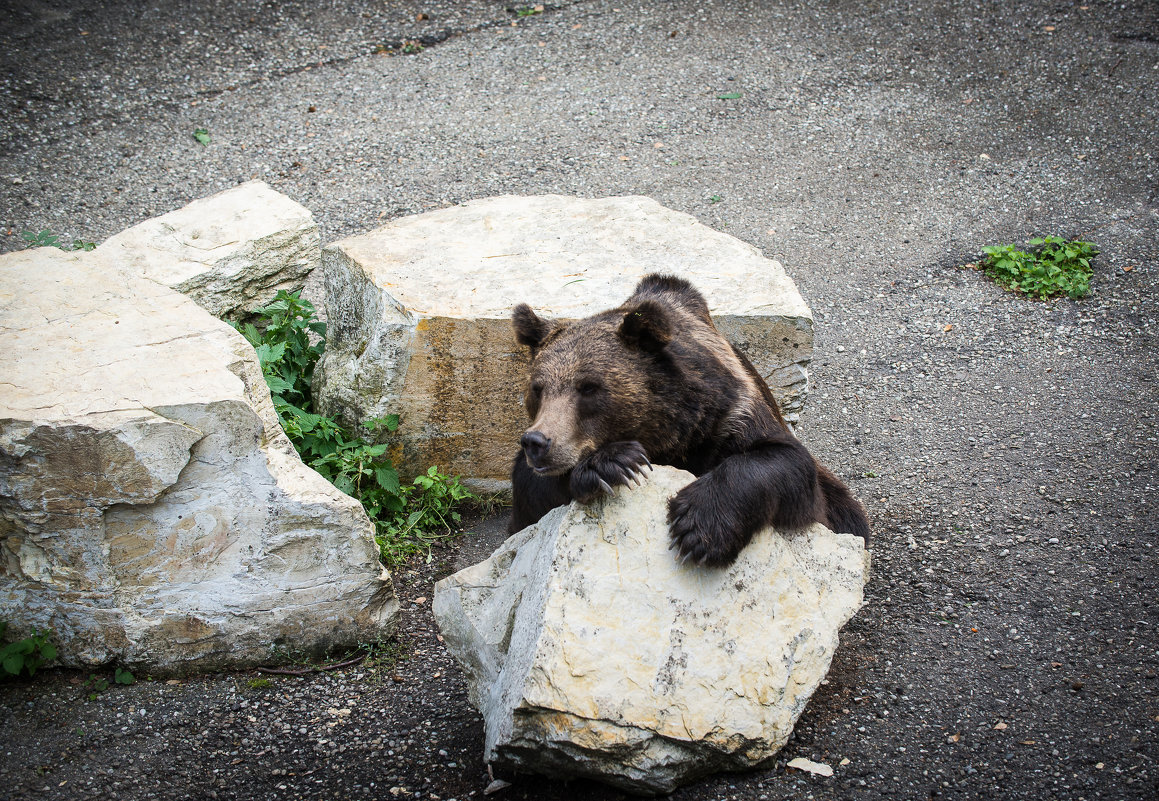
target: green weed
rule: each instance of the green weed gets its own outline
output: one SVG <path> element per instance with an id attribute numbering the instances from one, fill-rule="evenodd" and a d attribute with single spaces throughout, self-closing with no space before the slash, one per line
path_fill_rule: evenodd
<path id="1" fill-rule="evenodd" d="M 545 11 L 545 6 L 541 4 L 533 6 L 521 6 L 513 9 L 514 13 L 520 18 L 540 14 Z"/>
<path id="2" fill-rule="evenodd" d="M 211 140 L 210 134 L 206 128 L 196 128 L 192 134 L 195 140 L 199 142 L 203 146 L 207 146 L 210 144 Z"/>
<path id="3" fill-rule="evenodd" d="M 88 695 L 88 700 L 96 700 L 100 694 L 106 691 L 109 686 L 109 682 L 106 678 L 102 677 L 97 674 L 90 674 L 90 677 L 84 682 L 84 686 L 92 691 Z"/>
<path id="4" fill-rule="evenodd" d="M 413 555 L 422 554 L 429 563 L 433 546 L 451 537 L 461 517 L 458 507 L 477 500 L 476 496 L 460 484 L 458 477 L 449 477 L 441 473 L 436 466 L 431 466 L 425 475 L 416 476 L 411 485 L 399 487 L 399 495 L 404 501 L 404 508 L 393 512 L 384 524 L 376 525 L 376 538 L 384 564 L 395 567 Z"/>
<path id="5" fill-rule="evenodd" d="M 38 668 L 57 657 L 57 649 L 48 639 L 49 632 L 33 631 L 29 637 L 0 646 L 0 667 L 4 676 L 18 676 L 23 672 L 32 677 Z M 0 621 L 0 640 L 4 639 L 9 624 L 5 621 Z"/>
<path id="6" fill-rule="evenodd" d="M 1082 298 L 1089 293 L 1092 270 L 1090 262 L 1099 252 L 1093 244 L 1078 240 L 1067 241 L 1055 235 L 1029 240 L 1030 251 L 1021 251 L 1010 245 L 983 247 L 984 257 L 977 266 L 1004 288 L 1041 300 L 1064 294 L 1073 299 Z"/>
<path id="7" fill-rule="evenodd" d="M 273 684 L 269 679 L 261 677 L 256 678 L 252 678 L 247 681 L 247 685 L 250 689 L 257 690 L 267 689 Z"/>
<path id="8" fill-rule="evenodd" d="M 456 508 L 476 498 L 455 477 L 448 477 L 432 467 L 408 485 L 401 484 L 397 471 L 386 454 L 388 445 L 369 440 L 378 432 L 393 433 L 399 426 L 398 414 L 363 422 L 367 438 L 348 430 L 333 418 L 313 412 L 311 388 L 315 366 L 325 349 L 325 325 L 314 319 L 315 307 L 296 293 L 279 292 L 272 303 L 256 311 L 262 325 L 246 324 L 238 329 L 255 348 L 282 427 L 304 461 L 342 491 L 360 501 L 374 524 L 382 562 L 394 566 L 415 554 L 424 554 L 429 561 L 433 544 L 449 537 L 461 517 Z"/>
<path id="9" fill-rule="evenodd" d="M 362 664 L 363 667 L 373 671 L 381 669 L 387 671 L 391 670 L 400 663 L 410 658 L 414 653 L 413 643 L 400 640 L 397 635 L 388 640 L 381 639 L 371 642 L 359 644 L 358 650 L 365 651 L 367 655 Z"/>
<path id="10" fill-rule="evenodd" d="M 29 244 L 25 246 L 30 248 L 49 247 L 56 247 L 65 251 L 75 251 L 79 250 L 88 251 L 94 250 L 96 246 L 94 243 L 79 239 L 74 239 L 72 243 L 61 242 L 59 236 L 55 234 L 49 229 L 43 229 L 37 233 L 29 230 L 22 231 L 22 238 Z"/>

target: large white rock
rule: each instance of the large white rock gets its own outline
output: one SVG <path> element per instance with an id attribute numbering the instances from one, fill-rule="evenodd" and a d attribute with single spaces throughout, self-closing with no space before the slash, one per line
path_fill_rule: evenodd
<path id="1" fill-rule="evenodd" d="M 251 181 L 139 224 L 106 240 L 97 248 L 127 270 L 170 287 L 190 297 L 216 317 L 236 319 L 272 300 L 280 288 L 292 292 L 302 288 L 309 273 L 320 265 L 320 234 L 311 212 L 261 181 Z"/>
<path id="2" fill-rule="evenodd" d="M 360 505 L 302 464 L 279 426 L 254 352 L 239 334 L 182 295 L 151 281 L 121 272 L 107 250 L 77 255 L 48 248 L 0 256 L 0 502 L 0 618 L 10 621 L 16 633 L 52 627 L 62 663 L 75 666 L 117 661 L 156 670 L 203 669 L 261 663 L 276 645 L 291 651 L 317 651 L 390 633 L 399 608 L 390 582 L 378 565 L 369 521 Z"/>
<path id="3" fill-rule="evenodd" d="M 747 244 L 642 196 L 590 200 L 558 196 L 509 197 L 482 200 L 394 221 L 372 232 L 324 247 L 328 348 L 315 378 L 316 401 L 327 414 L 339 414 L 351 423 L 392 413 L 402 414 L 402 427 L 392 436 L 395 462 L 414 474 L 432 464 L 498 489 L 507 481 L 519 437 L 527 425 L 521 397 L 528 364 L 527 351 L 516 344 L 509 322 L 513 306 L 527 301 L 542 315 L 574 320 L 618 305 L 627 299 L 639 277 L 655 271 L 688 277 L 707 297 L 718 328 L 745 352 L 770 385 L 789 420 L 795 420 L 804 396 L 813 338 L 811 313 L 782 267 Z"/>
<path id="4" fill-rule="evenodd" d="M 638 794 L 662 793 L 708 772 L 756 768 L 770 761 L 785 742 L 809 698 L 826 674 L 838 641 L 838 629 L 860 608 L 870 560 L 860 539 L 819 526 L 786 535 L 769 529 L 758 535 L 729 569 L 680 566 L 667 546 L 666 501 L 693 477 L 671 467 L 657 467 L 641 488 L 618 489 L 612 498 L 587 507 L 576 504 L 556 509 L 538 523 L 514 535 L 489 558 L 436 584 L 433 610 L 447 645 L 466 672 L 471 701 L 485 717 L 485 760 L 523 772 L 596 778 Z"/>

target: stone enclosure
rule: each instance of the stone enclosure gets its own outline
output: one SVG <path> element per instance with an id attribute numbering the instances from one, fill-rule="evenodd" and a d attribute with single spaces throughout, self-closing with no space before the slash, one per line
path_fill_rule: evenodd
<path id="1" fill-rule="evenodd" d="M 377 560 L 372 526 L 361 507 L 303 464 L 280 428 L 256 356 L 244 338 L 219 318 L 237 318 L 270 300 L 278 289 L 298 289 L 319 262 L 325 267 L 327 348 L 313 383 L 318 407 L 351 423 L 395 413 L 402 417 L 391 455 L 405 475 L 434 464 L 480 489 L 503 490 L 525 420 L 521 395 L 529 355 L 515 343 L 508 317 L 514 304 L 528 301 L 541 315 L 572 320 L 618 305 L 649 271 L 689 278 L 708 298 L 715 322 L 765 376 L 791 422 L 802 407 L 812 349 L 812 316 L 782 267 L 754 248 L 645 198 L 502 197 L 406 218 L 322 249 L 310 212 L 256 181 L 135 226 L 85 254 L 45 248 L 0 256 L 0 388 L 0 615 L 17 635 L 51 627 L 63 665 L 96 666 L 110 661 L 162 673 L 250 665 L 274 658 L 274 651 L 313 652 L 387 636 L 396 624 L 399 603 Z M 487 560 L 438 583 L 433 607 L 449 648 L 467 673 L 471 700 L 484 714 L 486 760 L 512 769 L 601 779 L 633 793 L 661 794 L 708 772 L 765 766 L 783 744 L 831 661 L 839 629 L 860 605 L 869 562 L 860 540 L 816 527 L 789 536 L 766 530 L 725 571 L 679 566 L 667 548 L 666 500 L 693 477 L 659 466 L 641 486 L 592 505 L 563 507 L 511 538 Z"/>

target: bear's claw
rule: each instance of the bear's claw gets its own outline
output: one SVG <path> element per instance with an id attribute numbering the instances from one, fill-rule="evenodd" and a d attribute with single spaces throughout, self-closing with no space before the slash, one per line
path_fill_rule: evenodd
<path id="1" fill-rule="evenodd" d="M 708 566 L 727 566 L 734 561 L 747 540 L 739 529 L 740 523 L 730 509 L 721 508 L 714 502 L 711 488 L 700 479 L 685 487 L 669 501 L 668 520 L 672 547 L 677 547 L 681 565 L 690 560 L 698 564 Z"/>
<path id="2" fill-rule="evenodd" d="M 602 494 L 611 494 L 616 486 L 638 485 L 643 475 L 643 466 L 649 463 L 642 445 L 634 440 L 611 443 L 589 454 L 573 468 L 569 482 L 572 496 L 583 503 L 589 503 Z"/>

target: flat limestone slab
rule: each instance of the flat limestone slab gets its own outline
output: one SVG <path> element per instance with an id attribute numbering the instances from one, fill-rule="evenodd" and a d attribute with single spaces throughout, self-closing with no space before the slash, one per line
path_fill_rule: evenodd
<path id="1" fill-rule="evenodd" d="M 795 420 L 803 402 L 813 341 L 812 315 L 782 265 L 761 255 L 756 248 L 642 196 L 588 200 L 562 196 L 497 197 L 397 220 L 369 233 L 345 239 L 322 249 L 326 278 L 327 350 L 315 381 L 316 400 L 328 414 L 338 413 L 351 422 L 398 412 L 402 417 L 395 462 L 415 474 L 431 464 L 484 485 L 503 486 L 526 421 L 521 397 L 529 356 L 515 341 L 509 321 L 512 307 L 526 301 L 541 315 L 574 320 L 621 304 L 644 274 L 662 272 L 687 278 L 705 294 L 719 329 L 746 354 L 769 383 L 788 420 Z"/>
<path id="2" fill-rule="evenodd" d="M 486 560 L 437 582 L 432 608 L 447 646 L 465 671 L 470 699 L 484 717 L 484 761 L 518 771 L 599 779 L 633 793 L 662 794 L 708 773 L 766 766 L 785 743 L 805 705 L 827 673 L 843 625 L 861 607 L 870 558 L 860 539 L 815 525 L 802 532 L 761 531 L 730 567 L 721 569 L 681 564 L 668 547 L 667 500 L 694 477 L 672 467 L 658 466 L 638 488 L 619 487 L 612 496 L 585 507 L 576 502 L 552 511 L 536 524 L 513 535 Z"/>
<path id="3" fill-rule="evenodd" d="M 272 301 L 278 290 L 296 291 L 302 288 L 309 273 L 320 265 L 320 232 L 310 211 L 261 181 L 251 181 L 209 197 L 198 199 L 182 208 L 138 224 L 107 239 L 97 248 L 127 271 L 158 282 L 188 296 L 216 317 L 236 319 Z"/>
<path id="4" fill-rule="evenodd" d="M 255 353 L 241 335 L 184 296 L 155 282 L 120 271 L 108 252 L 70 253 L 44 248 L 0 256 L 0 486 L 0 614 L 16 636 L 51 627 L 63 665 L 96 666 L 110 661 L 165 672 L 252 665 L 273 659 L 272 649 L 314 652 L 388 635 L 396 623 L 398 606 L 391 583 L 378 564 L 371 523 L 360 505 L 303 464 L 279 426 Z"/>

